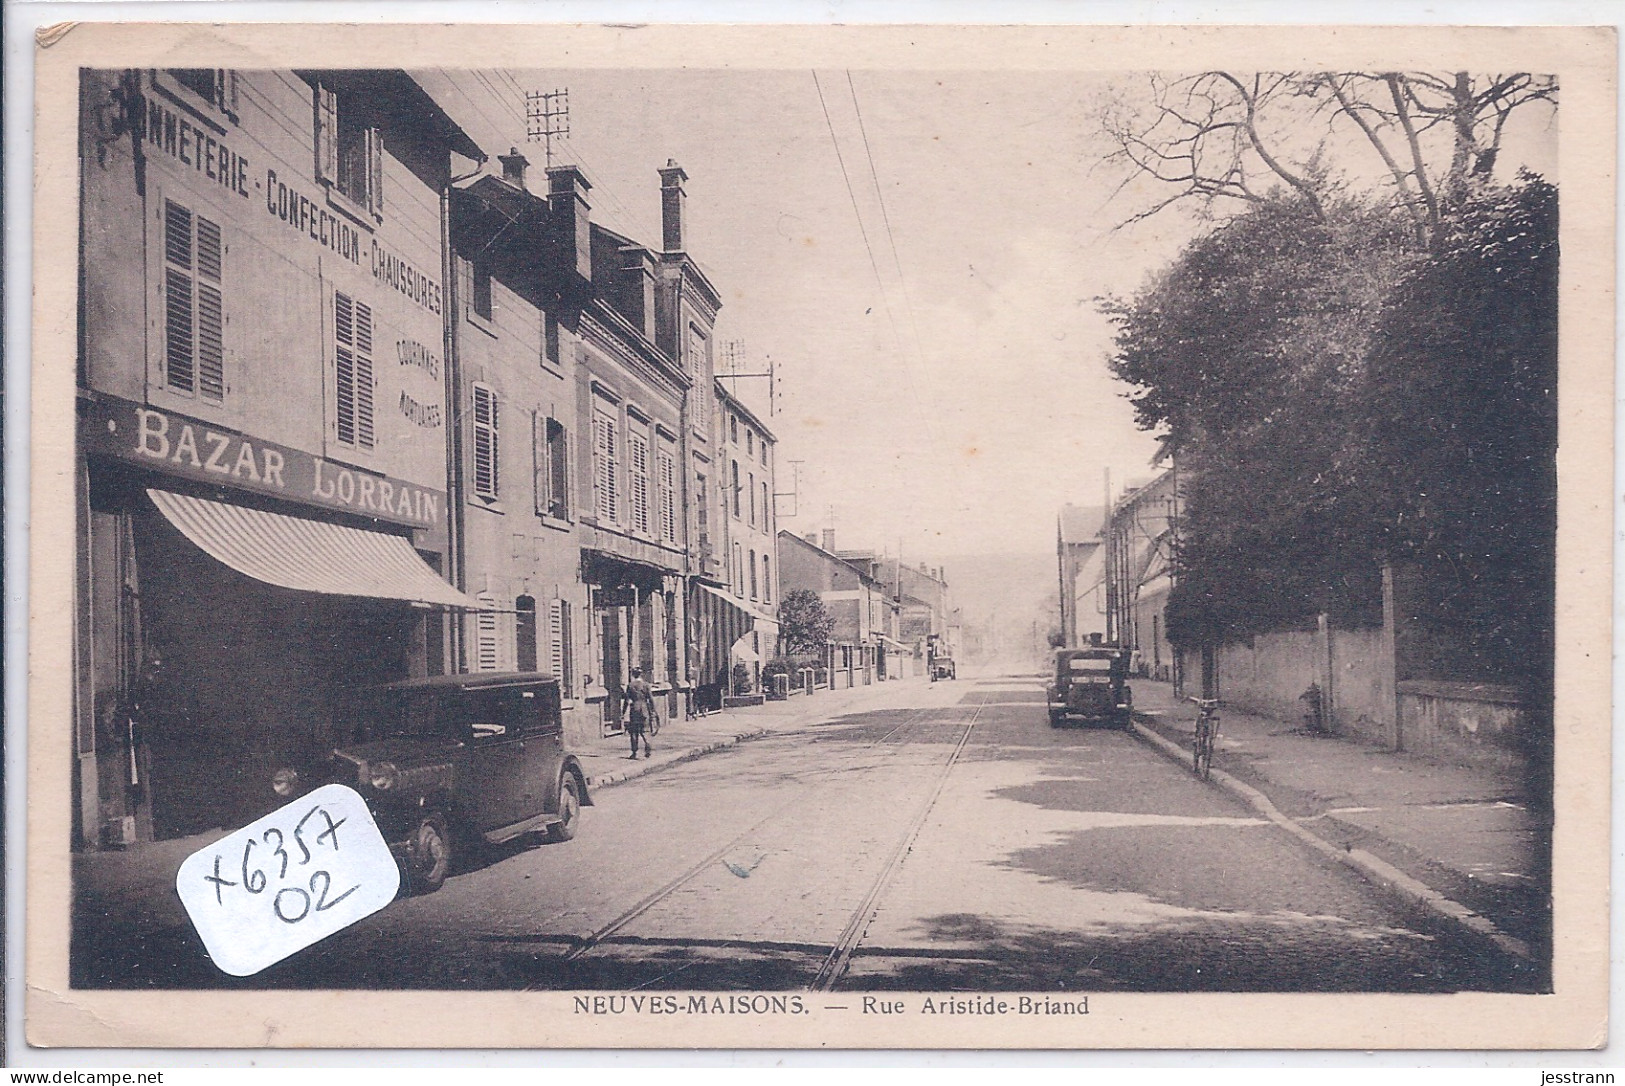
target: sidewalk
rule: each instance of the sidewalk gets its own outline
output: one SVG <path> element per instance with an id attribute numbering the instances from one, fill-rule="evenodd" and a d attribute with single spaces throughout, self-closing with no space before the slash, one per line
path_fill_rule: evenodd
<path id="1" fill-rule="evenodd" d="M 1550 924 L 1547 864 L 1551 825 L 1538 798 L 1527 794 L 1527 782 L 1514 772 L 1465 767 L 1422 756 L 1311 733 L 1296 725 L 1243 713 L 1223 707 L 1212 779 L 1322 852 L 1353 867 L 1370 880 L 1468 929 L 1544 973 L 1549 958 Z M 1170 684 L 1133 680 L 1138 732 L 1188 767 L 1196 708 L 1175 700 Z"/>
<path id="2" fill-rule="evenodd" d="M 592 741 L 588 746 L 574 751 L 587 775 L 590 790 L 611 786 L 681 761 L 699 757 L 751 738 L 795 729 L 847 713 L 870 710 L 898 696 L 930 685 L 924 677 L 912 677 L 839 690 L 821 690 L 811 695 L 796 695 L 784 701 L 769 701 L 759 706 L 733 708 L 691 720 L 663 717 L 660 733 L 651 739 L 652 757 L 629 759 L 630 743 L 623 733 Z"/>

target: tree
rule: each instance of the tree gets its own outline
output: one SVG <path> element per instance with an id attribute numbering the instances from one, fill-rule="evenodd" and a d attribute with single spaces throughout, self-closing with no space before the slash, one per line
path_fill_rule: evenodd
<path id="1" fill-rule="evenodd" d="M 1332 193 L 1368 188 L 1360 179 L 1376 176 L 1390 206 L 1402 215 L 1419 247 L 1433 243 L 1448 209 L 1464 199 L 1472 184 L 1492 181 L 1508 119 L 1518 110 L 1538 103 L 1555 110 L 1557 84 L 1554 77 L 1524 73 L 1483 75 L 1465 72 L 1268 72 L 1247 74 L 1212 71 L 1181 77 L 1149 76 L 1144 98 L 1120 96 L 1099 110 L 1100 125 L 1116 150 L 1107 157 L 1126 169 L 1125 183 L 1142 176 L 1170 185 L 1172 192 L 1128 221 L 1146 218 L 1174 204 L 1193 200 L 1209 210 L 1220 201 L 1262 205 L 1276 188 L 1291 192 L 1301 213 L 1325 222 Z"/>
<path id="2" fill-rule="evenodd" d="M 1351 405 L 1363 380 L 1372 334 L 1388 291 L 1413 257 L 1403 232 L 1382 208 L 1341 199 L 1308 216 L 1296 197 L 1276 197 L 1202 235 L 1130 302 L 1105 303 L 1118 328 L 1112 370 L 1135 387 L 1131 397 L 1141 427 L 1162 430 L 1164 450 L 1177 456 L 1185 495 L 1176 585 L 1166 614 L 1170 636 L 1180 642 L 1216 642 L 1306 622 L 1324 610 L 1347 622 L 1366 623 L 1380 616 L 1379 578 L 1366 535 L 1348 530 L 1350 515 L 1364 504 L 1346 465 Z"/>
<path id="3" fill-rule="evenodd" d="M 791 655 L 810 655 L 822 653 L 833 632 L 833 621 L 817 593 L 807 589 L 795 589 L 783 594 L 778 609 L 781 643 L 785 652 Z"/>

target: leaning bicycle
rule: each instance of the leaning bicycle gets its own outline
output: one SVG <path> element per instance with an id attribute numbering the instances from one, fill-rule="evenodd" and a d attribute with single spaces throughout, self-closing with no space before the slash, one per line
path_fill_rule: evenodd
<path id="1" fill-rule="evenodd" d="M 1217 737 L 1219 720 L 1218 711 L 1220 703 L 1218 699 L 1192 698 L 1192 702 L 1199 708 L 1193 739 L 1193 770 L 1203 780 L 1208 780 Z"/>

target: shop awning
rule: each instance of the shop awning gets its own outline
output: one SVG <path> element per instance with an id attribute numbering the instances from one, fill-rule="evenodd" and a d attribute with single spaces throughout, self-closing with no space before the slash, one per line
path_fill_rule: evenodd
<path id="1" fill-rule="evenodd" d="M 751 607 L 745 602 L 721 590 L 702 583 L 700 587 L 706 592 L 732 607 L 740 611 L 754 621 L 772 627 L 776 632 L 778 625 L 776 617 Z"/>
<path id="2" fill-rule="evenodd" d="M 149 488 L 148 494 L 158 509 L 188 539 L 212 557 L 248 577 L 283 588 L 334 595 L 394 600 L 479 610 L 479 603 L 447 583 L 416 553 L 409 540 L 399 536 L 337 525 Z"/>

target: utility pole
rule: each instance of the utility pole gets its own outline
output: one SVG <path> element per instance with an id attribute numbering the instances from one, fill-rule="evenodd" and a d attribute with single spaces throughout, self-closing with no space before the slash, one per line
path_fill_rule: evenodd
<path id="1" fill-rule="evenodd" d="M 743 343 L 738 340 L 731 340 L 722 344 L 722 357 L 727 366 L 727 372 L 720 372 L 714 375 L 719 380 L 733 380 L 758 378 L 766 378 L 769 384 L 769 417 L 776 415 L 776 371 L 771 356 L 766 356 L 766 370 L 759 372 L 739 372 L 738 367 L 744 353 Z M 734 386 L 729 385 L 729 393 L 736 395 Z"/>
<path id="2" fill-rule="evenodd" d="M 526 91 L 526 110 L 527 142 L 544 142 L 547 166 L 552 167 L 554 159 L 554 140 L 569 135 L 569 105 L 567 88 L 561 88 L 548 92 Z"/>

